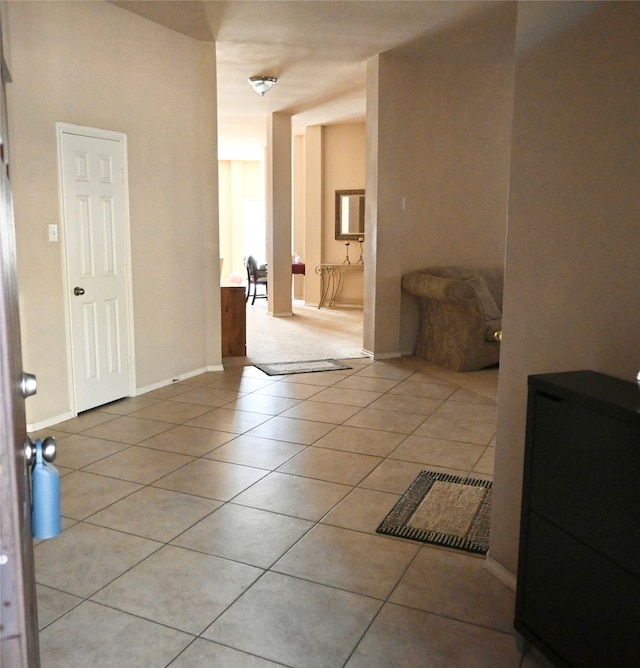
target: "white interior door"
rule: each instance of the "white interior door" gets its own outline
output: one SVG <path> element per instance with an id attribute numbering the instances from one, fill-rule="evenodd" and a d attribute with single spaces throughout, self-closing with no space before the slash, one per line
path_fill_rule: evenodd
<path id="1" fill-rule="evenodd" d="M 65 241 L 73 388 L 77 413 L 132 394 L 132 344 L 130 307 L 128 206 L 126 182 L 126 138 L 121 134 L 59 125 L 60 168 L 63 210 L 63 226 Z"/>

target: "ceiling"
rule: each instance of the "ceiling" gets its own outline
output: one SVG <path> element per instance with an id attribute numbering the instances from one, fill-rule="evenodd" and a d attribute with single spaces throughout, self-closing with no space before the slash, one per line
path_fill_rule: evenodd
<path id="1" fill-rule="evenodd" d="M 174 30 L 199 40 L 216 42 L 217 64 L 219 153 L 221 159 L 261 159 L 266 142 L 266 118 L 273 112 L 291 113 L 294 132 L 301 132 L 305 126 L 363 121 L 365 116 L 367 62 L 371 57 L 396 47 L 422 41 L 446 25 L 463 20 L 467 15 L 494 3 L 477 1 L 395 0 L 356 0 L 352 1 L 302 0 L 217 1 L 212 0 L 113 0 L 113 4 Z M 278 77 L 278 83 L 263 97 L 255 93 L 247 82 L 248 77 L 257 75 Z"/>

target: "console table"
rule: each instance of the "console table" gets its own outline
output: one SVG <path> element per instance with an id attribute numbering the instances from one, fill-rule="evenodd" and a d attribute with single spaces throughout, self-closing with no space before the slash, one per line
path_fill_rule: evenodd
<path id="1" fill-rule="evenodd" d="M 558 666 L 624 668 L 640 665 L 640 505 L 638 501 L 638 472 L 640 468 L 640 390 L 635 384 L 589 370 L 529 376 L 529 386 L 515 627 L 524 640 L 533 644 Z"/>
<path id="2" fill-rule="evenodd" d="M 325 305 L 330 306 L 334 304 L 337 295 L 341 284 L 343 274 L 350 271 L 363 271 L 364 266 L 361 262 L 356 264 L 320 264 L 315 269 L 316 274 L 320 275 L 321 281 L 321 297 L 318 305 L 318 309 Z"/>

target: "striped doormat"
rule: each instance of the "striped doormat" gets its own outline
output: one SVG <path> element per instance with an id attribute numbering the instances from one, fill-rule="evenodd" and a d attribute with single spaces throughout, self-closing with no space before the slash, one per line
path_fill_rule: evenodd
<path id="1" fill-rule="evenodd" d="M 270 376 L 279 375 L 287 375 L 301 373 L 320 372 L 338 370 L 347 370 L 353 368 L 335 359 L 323 359 L 321 360 L 316 360 L 292 362 L 285 362 L 265 364 L 254 364 L 254 366 Z"/>
<path id="2" fill-rule="evenodd" d="M 486 554 L 489 546 L 489 528 L 492 488 L 492 482 L 488 481 L 428 471 L 422 471 L 380 525 L 376 532 L 481 554 Z"/>

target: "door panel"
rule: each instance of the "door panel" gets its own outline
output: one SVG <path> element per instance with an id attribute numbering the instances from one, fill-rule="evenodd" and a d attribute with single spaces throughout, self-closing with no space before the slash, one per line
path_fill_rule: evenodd
<path id="1" fill-rule="evenodd" d="M 31 534 L 30 474 L 25 455 L 26 427 L 24 399 L 22 388 L 22 365 L 16 263 L 15 235 L 10 185 L 8 174 L 7 119 L 4 89 L 4 66 L 0 86 L 0 415 L 0 665 L 19 668 L 39 666 L 37 607 L 35 592 L 33 542 Z"/>
<path id="2" fill-rule="evenodd" d="M 122 140 L 82 134 L 78 130 L 70 131 L 62 130 L 60 134 L 63 211 L 69 293 L 69 303 L 75 408 L 78 413 L 132 394 L 128 273 L 128 231 L 126 223 L 125 152 Z"/>

